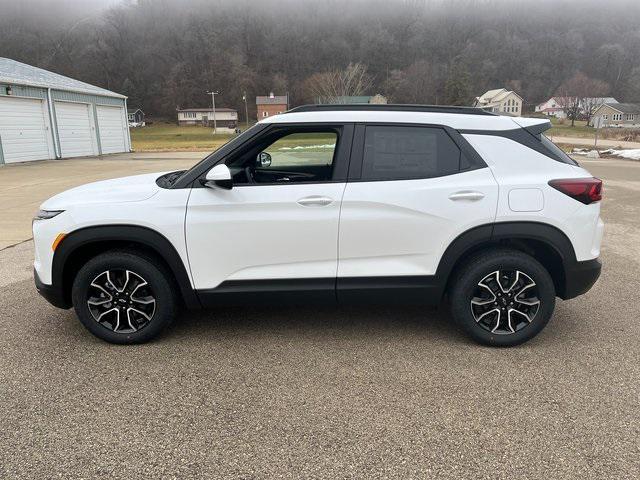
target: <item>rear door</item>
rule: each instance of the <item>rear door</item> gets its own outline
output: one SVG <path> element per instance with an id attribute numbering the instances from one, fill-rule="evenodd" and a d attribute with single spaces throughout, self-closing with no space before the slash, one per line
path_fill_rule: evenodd
<path id="1" fill-rule="evenodd" d="M 429 280 L 436 272 L 440 258 L 447 247 L 458 235 L 476 226 L 493 222 L 496 212 L 498 186 L 492 174 L 477 154 L 456 131 L 441 126 L 407 125 L 368 125 L 357 126 L 349 179 L 342 202 L 339 238 L 338 296 L 347 291 L 371 288 L 398 287 Z"/>
<path id="2" fill-rule="evenodd" d="M 346 183 L 347 166 L 353 130 L 353 125 L 326 126 L 277 126 L 223 159 L 233 174 L 234 185 L 231 190 L 194 186 L 188 202 L 186 221 L 186 238 L 191 270 L 195 286 L 205 304 L 218 302 L 218 293 L 233 293 L 244 294 L 260 292 L 267 296 L 284 291 L 315 292 L 327 299 L 335 299 L 335 280 L 337 271 L 338 231 L 340 204 Z"/>

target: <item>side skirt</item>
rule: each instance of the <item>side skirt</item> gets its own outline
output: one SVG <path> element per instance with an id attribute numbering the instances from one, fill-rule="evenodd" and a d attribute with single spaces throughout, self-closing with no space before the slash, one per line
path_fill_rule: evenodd
<path id="1" fill-rule="evenodd" d="M 366 304 L 438 304 L 441 300 L 444 287 L 435 276 L 412 276 L 408 277 L 373 277 L 289 279 L 226 281 L 216 288 L 196 291 L 203 307 L 213 307 L 223 305 L 287 305 Z"/>

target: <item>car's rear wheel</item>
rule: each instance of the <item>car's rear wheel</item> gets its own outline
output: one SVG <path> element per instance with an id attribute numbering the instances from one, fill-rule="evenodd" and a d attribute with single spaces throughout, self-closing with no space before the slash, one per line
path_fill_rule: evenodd
<path id="1" fill-rule="evenodd" d="M 512 346 L 520 344 L 534 337 L 547 325 L 555 306 L 555 290 L 553 281 L 546 269 L 533 257 L 515 250 L 500 249 L 481 253 L 472 257 L 458 270 L 450 291 L 451 310 L 455 320 L 472 338 L 482 344 L 494 346 Z"/>
<path id="2" fill-rule="evenodd" d="M 108 342 L 124 344 L 145 342 L 153 338 L 172 321 L 175 314 L 176 303 L 169 274 L 158 262 L 143 255 L 127 251 L 111 251 L 97 256 L 87 262 L 76 275 L 72 288 L 72 299 L 75 310 L 80 320 L 87 329 L 96 336 Z"/>

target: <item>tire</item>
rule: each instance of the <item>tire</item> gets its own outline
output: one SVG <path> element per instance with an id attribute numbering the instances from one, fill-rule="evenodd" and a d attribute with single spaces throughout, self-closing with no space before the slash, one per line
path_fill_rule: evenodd
<path id="1" fill-rule="evenodd" d="M 553 281 L 547 270 L 534 258 L 519 251 L 506 249 L 497 249 L 480 253 L 470 258 L 456 273 L 450 291 L 451 312 L 457 324 L 475 341 L 484 345 L 503 347 L 514 346 L 525 342 L 536 336 L 548 323 L 555 307 L 555 289 Z"/>
<path id="2" fill-rule="evenodd" d="M 137 252 L 116 250 L 98 255 L 87 262 L 77 273 L 72 286 L 72 301 L 76 314 L 83 325 L 95 336 L 110 343 L 121 344 L 143 343 L 157 336 L 174 318 L 177 304 L 171 275 L 158 260 Z"/>

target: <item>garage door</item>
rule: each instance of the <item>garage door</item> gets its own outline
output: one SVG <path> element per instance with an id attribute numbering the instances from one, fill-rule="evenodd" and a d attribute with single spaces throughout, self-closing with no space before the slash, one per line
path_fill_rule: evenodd
<path id="1" fill-rule="evenodd" d="M 97 115 L 101 148 L 103 154 L 123 152 L 127 152 L 126 130 L 128 126 L 125 122 L 125 118 L 123 108 L 119 107 L 101 106 L 97 106 Z"/>
<path id="2" fill-rule="evenodd" d="M 8 163 L 55 158 L 46 108 L 43 100 L 5 97 L 0 97 L 0 140 L 2 151 L 0 159 L 4 158 L 4 162 Z"/>
<path id="3" fill-rule="evenodd" d="M 89 104 L 62 102 L 55 102 L 55 108 L 62 158 L 97 155 L 97 142 L 90 112 Z"/>

